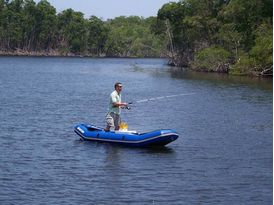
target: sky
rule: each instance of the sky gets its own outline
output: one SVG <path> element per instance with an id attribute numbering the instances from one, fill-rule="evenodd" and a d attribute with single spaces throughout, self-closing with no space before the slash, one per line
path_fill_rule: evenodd
<path id="1" fill-rule="evenodd" d="M 58 13 L 66 9 L 71 8 L 75 11 L 79 11 L 84 13 L 86 19 L 93 15 L 103 19 L 103 20 L 112 19 L 119 16 L 129 16 L 133 15 L 145 17 L 146 18 L 150 16 L 157 16 L 158 11 L 164 4 L 173 1 L 171 0 L 48 0 L 51 5 L 55 7 Z M 39 2 L 39 0 L 34 1 Z M 177 0 L 172 0 L 175 1 Z"/>

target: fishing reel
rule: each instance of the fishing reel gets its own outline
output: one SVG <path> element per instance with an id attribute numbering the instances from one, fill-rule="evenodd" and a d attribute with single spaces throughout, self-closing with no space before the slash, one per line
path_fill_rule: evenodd
<path id="1" fill-rule="evenodd" d="M 126 106 L 125 109 L 130 110 L 131 108 L 132 107 Z"/>
<path id="2" fill-rule="evenodd" d="M 127 106 L 124 106 L 120 108 L 124 109 L 131 110 L 131 107 Z"/>

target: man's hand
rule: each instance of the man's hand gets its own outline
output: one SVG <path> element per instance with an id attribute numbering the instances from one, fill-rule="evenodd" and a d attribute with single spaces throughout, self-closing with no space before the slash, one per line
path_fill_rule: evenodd
<path id="1" fill-rule="evenodd" d="M 121 106 L 125 106 L 124 107 L 128 106 L 128 103 L 121 103 Z"/>

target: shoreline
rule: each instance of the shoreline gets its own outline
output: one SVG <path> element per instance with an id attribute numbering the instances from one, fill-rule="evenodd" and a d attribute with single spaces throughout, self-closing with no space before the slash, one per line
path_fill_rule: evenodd
<path id="1" fill-rule="evenodd" d="M 59 51 L 53 50 L 48 51 L 48 52 L 44 51 L 38 52 L 40 51 L 25 51 L 18 49 L 15 51 L 1 51 L 0 49 L 0 57 L 62 57 L 67 58 L 97 58 L 102 59 L 113 58 L 120 59 L 118 58 L 136 59 L 140 58 L 149 59 L 168 59 L 167 57 L 163 56 L 156 57 L 154 56 L 151 57 L 147 56 L 143 57 L 125 56 L 108 56 L 102 55 L 97 56 L 88 54 L 83 54 L 67 53 L 63 53 Z M 206 73 L 225 74 L 233 76 L 242 76 L 257 77 L 262 78 L 260 77 L 267 78 L 273 78 L 273 74 L 262 74 L 259 72 L 255 72 L 247 74 L 232 74 L 220 72 L 205 71 L 189 69 L 191 71 L 199 73 Z M 181 69 L 182 67 L 175 66 L 167 64 L 165 65 L 169 65 L 171 67 L 177 68 Z"/>
<path id="2" fill-rule="evenodd" d="M 141 57 L 133 56 L 111 56 L 101 55 L 83 54 L 67 53 L 63 53 L 58 51 L 52 50 L 48 52 L 44 51 L 24 51 L 20 50 L 12 51 L 1 51 L 0 49 L 0 58 L 1 56 L 12 57 L 20 56 L 25 57 L 67 57 L 92 58 L 137 58 L 155 58 L 168 59 L 167 57 L 163 56 L 145 56 Z"/>

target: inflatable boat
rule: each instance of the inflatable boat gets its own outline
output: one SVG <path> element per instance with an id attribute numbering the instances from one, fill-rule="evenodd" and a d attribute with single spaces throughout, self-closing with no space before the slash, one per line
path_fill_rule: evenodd
<path id="1" fill-rule="evenodd" d="M 150 132 L 144 133 L 139 133 L 135 131 L 110 131 L 106 132 L 103 128 L 100 128 L 96 126 L 87 124 L 79 124 L 74 127 L 74 131 L 83 139 L 93 141 L 113 143 L 121 145 L 136 147 L 155 147 L 164 146 L 169 143 L 177 139 L 178 135 L 175 130 L 168 129 L 158 130 Z"/>

